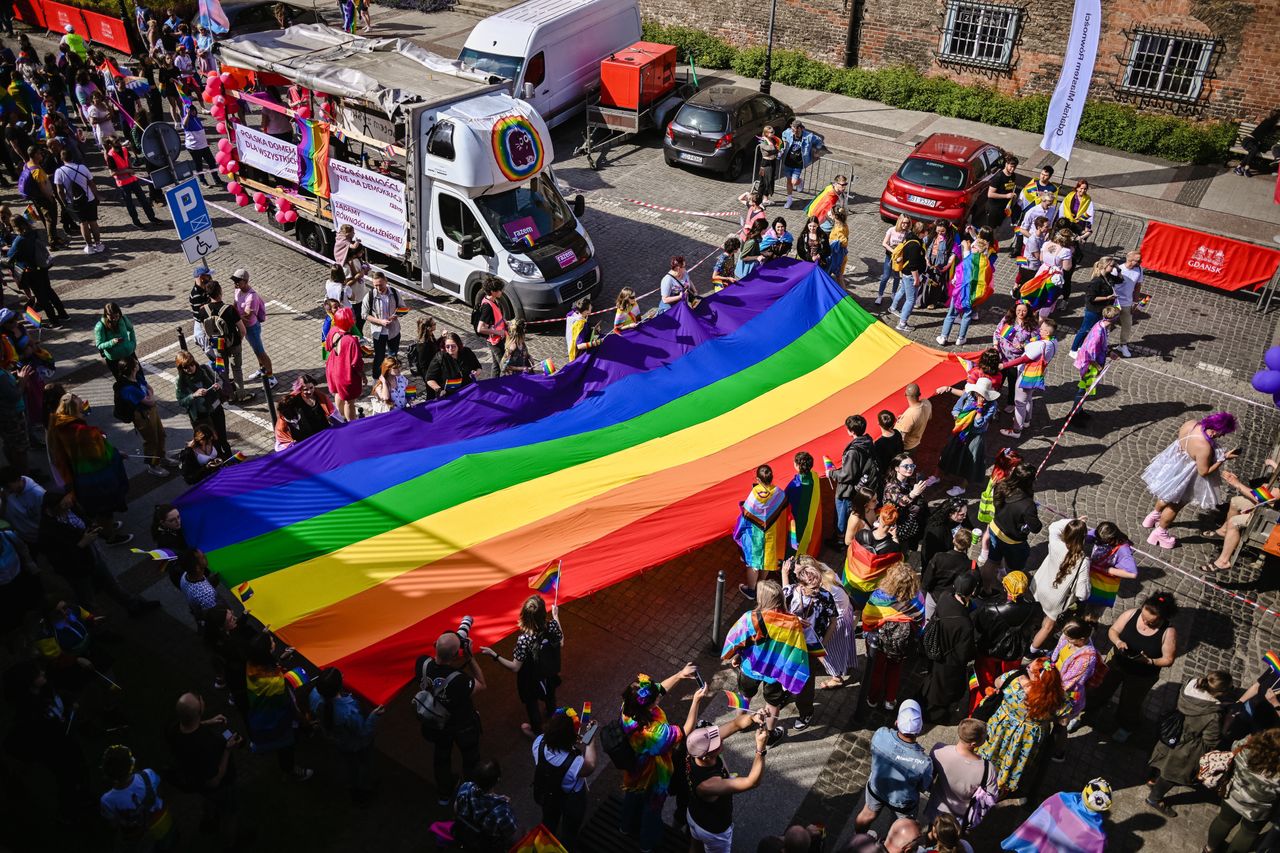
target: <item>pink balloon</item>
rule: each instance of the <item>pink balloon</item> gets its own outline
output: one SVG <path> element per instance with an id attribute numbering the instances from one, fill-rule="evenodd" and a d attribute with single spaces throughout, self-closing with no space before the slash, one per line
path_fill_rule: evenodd
<path id="1" fill-rule="evenodd" d="M 311 108 L 307 105 L 302 105 L 296 109 L 296 113 L 299 118 L 306 119 L 310 119 L 312 116 Z"/>
<path id="2" fill-rule="evenodd" d="M 213 104 L 217 106 L 221 107 L 225 106 L 227 100 L 225 96 L 226 95 L 218 94 L 213 98 Z"/>
<path id="3" fill-rule="evenodd" d="M 219 174 L 224 175 L 228 174 L 227 166 L 223 165 L 219 165 L 218 170 Z"/>
<path id="4" fill-rule="evenodd" d="M 293 209 L 293 203 L 287 198 L 281 198 L 278 203 L 279 209 L 286 212 Z"/>
<path id="5" fill-rule="evenodd" d="M 285 222 L 291 223 L 295 222 L 299 218 L 298 214 L 296 210 L 290 210 L 284 213 Z"/>
<path id="6" fill-rule="evenodd" d="M 216 119 L 225 119 L 226 115 L 225 108 L 220 106 L 214 105 L 210 111 L 211 115 Z"/>
<path id="7" fill-rule="evenodd" d="M 220 165 L 224 164 L 231 158 L 228 152 L 224 150 L 217 151 L 214 156 L 215 162 Z"/>
<path id="8" fill-rule="evenodd" d="M 275 214 L 275 220 L 280 224 L 287 224 L 287 220 L 285 212 L 280 211 Z"/>
<path id="9" fill-rule="evenodd" d="M 229 84 L 232 79 L 232 75 L 227 72 L 223 72 L 218 75 L 218 80 L 223 84 Z"/>
<path id="10" fill-rule="evenodd" d="M 218 151 L 225 152 L 232 148 L 232 144 L 229 140 L 224 138 L 219 140 L 217 146 Z"/>
<path id="11" fill-rule="evenodd" d="M 247 206 L 250 202 L 249 196 L 241 194 L 242 195 L 237 195 L 236 200 L 237 205 L 241 207 Z"/>
<path id="12" fill-rule="evenodd" d="M 241 195 L 242 186 L 237 181 L 233 181 L 228 184 L 226 188 L 229 193 L 237 197 Z"/>
<path id="13" fill-rule="evenodd" d="M 233 159 L 229 159 L 226 164 L 226 166 L 228 173 L 234 173 L 238 171 L 239 166 L 239 162 Z"/>
<path id="14" fill-rule="evenodd" d="M 267 197 L 265 193 L 261 191 L 254 193 L 253 197 L 254 203 L 260 205 L 266 205 Z"/>
<path id="15" fill-rule="evenodd" d="M 226 134 L 227 128 L 225 121 L 218 121 L 216 125 L 216 129 L 219 134 Z"/>
<path id="16" fill-rule="evenodd" d="M 266 205 L 255 205 L 256 211 L 260 213 L 265 213 L 269 211 Z"/>

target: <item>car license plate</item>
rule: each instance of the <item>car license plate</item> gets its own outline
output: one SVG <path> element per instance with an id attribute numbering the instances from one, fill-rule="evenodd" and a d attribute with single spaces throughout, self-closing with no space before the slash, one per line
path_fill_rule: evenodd
<path id="1" fill-rule="evenodd" d="M 699 164 L 704 162 L 703 156 L 681 152 L 679 154 L 679 158 L 684 161 Z"/>
<path id="2" fill-rule="evenodd" d="M 914 195 L 907 195 L 907 200 L 911 203 L 931 207 L 936 207 L 938 203 L 936 200 L 926 198 Z"/>

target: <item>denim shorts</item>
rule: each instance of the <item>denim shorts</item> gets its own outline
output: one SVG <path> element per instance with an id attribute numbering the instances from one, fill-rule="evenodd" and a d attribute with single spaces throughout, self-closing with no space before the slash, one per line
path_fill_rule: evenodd
<path id="1" fill-rule="evenodd" d="M 262 341 L 261 323 L 256 323 L 250 326 L 246 326 L 246 338 L 253 352 L 257 355 L 263 355 L 265 351 Z"/>
<path id="2" fill-rule="evenodd" d="M 804 168 L 791 168 L 783 167 L 783 173 L 786 178 L 795 180 L 796 179 L 800 179 Z"/>

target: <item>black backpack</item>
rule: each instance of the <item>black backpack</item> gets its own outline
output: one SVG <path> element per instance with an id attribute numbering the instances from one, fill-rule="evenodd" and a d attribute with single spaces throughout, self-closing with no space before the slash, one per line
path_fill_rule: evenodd
<path id="1" fill-rule="evenodd" d="M 561 668 L 561 644 L 550 632 L 544 631 L 530 642 L 528 663 L 536 666 L 539 674 L 544 678 L 551 678 L 559 675 Z"/>
<path id="2" fill-rule="evenodd" d="M 558 767 L 549 761 L 546 754 L 545 737 L 539 745 L 533 781 L 533 797 L 536 804 L 541 805 L 557 802 L 563 795 L 563 781 L 577 756 L 571 752 L 564 762 Z"/>
<path id="3" fill-rule="evenodd" d="M 1185 716 L 1175 708 L 1167 714 L 1159 721 L 1157 729 L 1158 740 L 1171 749 L 1175 747 L 1181 742 L 1185 723 Z"/>
<path id="4" fill-rule="evenodd" d="M 117 380 L 113 385 L 113 417 L 119 422 L 132 424 L 137 407 L 123 396 L 122 389 L 126 383 L 122 380 Z"/>
<path id="5" fill-rule="evenodd" d="M 635 771 L 639 759 L 630 744 L 629 739 L 620 720 L 616 719 L 605 724 L 601 727 L 599 735 L 602 749 L 617 769 L 627 772 Z"/>

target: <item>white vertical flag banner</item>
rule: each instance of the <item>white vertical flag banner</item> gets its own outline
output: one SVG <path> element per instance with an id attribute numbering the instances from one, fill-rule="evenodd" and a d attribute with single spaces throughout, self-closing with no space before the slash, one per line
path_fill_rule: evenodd
<path id="1" fill-rule="evenodd" d="M 1092 78 L 1102 20 L 1100 0 L 1075 0 L 1071 29 L 1061 75 L 1053 94 L 1049 105 L 1041 148 L 1069 161 Z"/>

